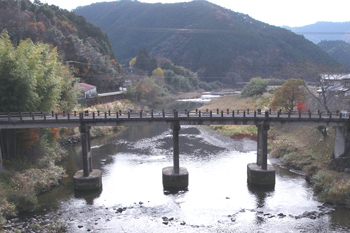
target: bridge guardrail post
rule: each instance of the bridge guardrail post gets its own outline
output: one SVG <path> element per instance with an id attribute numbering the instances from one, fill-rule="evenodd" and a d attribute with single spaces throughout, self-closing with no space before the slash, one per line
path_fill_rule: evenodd
<path id="1" fill-rule="evenodd" d="M 239 110 L 237 110 L 237 114 L 239 115 Z"/>
<path id="2" fill-rule="evenodd" d="M 265 111 L 265 118 L 268 118 L 269 116 L 269 111 Z"/>
<path id="3" fill-rule="evenodd" d="M 333 118 L 332 117 L 332 112 L 329 112 L 329 119 Z"/>
<path id="4" fill-rule="evenodd" d="M 154 113 L 152 108 L 151 113 L 151 117 L 153 120 L 154 116 Z"/>
<path id="5" fill-rule="evenodd" d="M 229 109 L 227 109 L 227 116 L 229 113 Z"/>
<path id="6" fill-rule="evenodd" d="M 130 118 L 130 110 L 128 113 L 128 118 Z"/>
<path id="7" fill-rule="evenodd" d="M 246 115 L 246 111 L 243 111 L 243 116 L 245 119 Z"/>
<path id="8" fill-rule="evenodd" d="M 116 118 L 119 118 L 119 112 L 117 110 L 116 114 Z"/>
<path id="9" fill-rule="evenodd" d="M 143 110 L 141 110 L 140 113 L 140 119 L 142 119 Z"/>
<path id="10" fill-rule="evenodd" d="M 199 119 L 201 116 L 201 111 L 199 109 Z"/>
<path id="11" fill-rule="evenodd" d="M 92 113 L 93 119 L 94 121 L 95 119 L 95 112 Z"/>
<path id="12" fill-rule="evenodd" d="M 223 115 L 223 111 L 221 111 L 221 117 L 223 117 L 224 113 Z"/>
<path id="13" fill-rule="evenodd" d="M 249 109 L 247 109 L 247 115 L 249 115 Z"/>
<path id="14" fill-rule="evenodd" d="M 235 112 L 236 111 L 232 110 L 232 118 L 234 118 Z"/>
<path id="15" fill-rule="evenodd" d="M 104 118 L 107 119 L 107 112 L 104 112 Z"/>
<path id="16" fill-rule="evenodd" d="M 261 113 L 261 109 L 256 110 L 258 111 L 258 115 L 262 114 Z"/>
<path id="17" fill-rule="evenodd" d="M 68 111 L 67 115 L 67 119 L 70 120 L 70 113 Z"/>

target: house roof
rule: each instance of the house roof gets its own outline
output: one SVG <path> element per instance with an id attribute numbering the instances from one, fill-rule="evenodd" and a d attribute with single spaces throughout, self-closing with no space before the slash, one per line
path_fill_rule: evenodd
<path id="1" fill-rule="evenodd" d="M 340 80 L 345 80 L 350 79 L 350 74 L 339 74 L 331 75 L 323 74 L 322 77 L 322 79 L 327 80 L 335 80 L 333 81 Z"/>
<path id="2" fill-rule="evenodd" d="M 95 88 L 97 87 L 89 84 L 83 83 L 77 83 L 82 89 L 81 90 L 82 92 L 86 92 Z"/>

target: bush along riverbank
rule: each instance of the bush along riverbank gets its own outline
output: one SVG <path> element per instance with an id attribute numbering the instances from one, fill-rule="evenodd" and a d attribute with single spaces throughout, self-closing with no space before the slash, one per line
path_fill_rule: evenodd
<path id="1" fill-rule="evenodd" d="M 0 175 L 0 226 L 7 232 L 25 231 L 64 232 L 65 228 L 64 224 L 59 219 L 59 214 L 47 216 L 37 216 L 27 220 L 24 222 L 16 218 L 19 213 L 26 212 L 32 212 L 36 209 L 38 202 L 36 196 L 49 190 L 53 187 L 59 185 L 60 180 L 65 176 L 64 161 L 67 157 L 67 151 L 64 147 L 80 143 L 80 134 L 78 128 L 52 128 L 50 129 L 45 129 L 18 131 L 15 132 L 18 137 L 24 137 L 26 139 L 22 145 L 16 145 L 16 154 L 10 157 L 4 158 L 4 168 Z M 129 101 L 118 101 L 111 103 L 97 105 L 84 110 L 94 111 L 123 110 L 134 107 Z M 92 127 L 91 132 L 91 138 L 101 137 L 122 131 L 125 127 Z"/>

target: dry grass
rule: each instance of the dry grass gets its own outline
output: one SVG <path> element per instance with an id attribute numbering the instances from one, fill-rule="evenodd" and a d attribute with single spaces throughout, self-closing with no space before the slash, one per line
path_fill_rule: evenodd
<path id="1" fill-rule="evenodd" d="M 240 95 L 224 96 L 225 97 L 215 98 L 200 108 L 201 110 L 210 109 L 218 109 L 225 110 L 223 109 L 239 110 L 243 110 L 250 109 L 254 111 L 256 109 L 261 109 L 265 110 L 269 109 L 269 103 L 271 102 L 273 95 L 266 92 L 263 96 L 259 97 L 241 98 Z"/>
<path id="2" fill-rule="evenodd" d="M 205 111 L 206 109 L 213 110 L 218 109 L 223 110 L 227 109 L 234 110 L 245 110 L 249 109 L 253 111 L 257 109 L 267 110 L 270 102 L 273 96 L 272 94 L 265 93 L 264 95 L 258 98 L 257 97 L 247 98 L 242 98 L 238 95 L 226 96 L 218 98 L 215 98 L 200 108 L 200 110 Z M 209 127 L 222 134 L 238 140 L 244 138 L 248 138 L 256 140 L 257 130 L 255 126 L 228 125 L 222 126 L 216 126 L 214 125 Z"/>

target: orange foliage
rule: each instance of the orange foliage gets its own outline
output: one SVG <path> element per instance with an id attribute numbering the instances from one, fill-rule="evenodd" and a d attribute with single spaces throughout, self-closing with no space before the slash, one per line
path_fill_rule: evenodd
<path id="1" fill-rule="evenodd" d="M 39 135 L 36 131 L 36 129 L 19 129 L 21 130 L 16 130 L 16 135 L 18 142 L 24 145 L 28 148 L 30 149 L 31 148 L 35 145 L 38 140 L 39 142 Z"/>
<path id="2" fill-rule="evenodd" d="M 42 22 L 38 22 L 36 26 L 37 26 L 37 27 L 41 32 L 45 32 L 46 30 L 46 29 L 43 23 Z"/>
<path id="3" fill-rule="evenodd" d="M 76 32 L 77 30 L 71 25 L 66 21 L 61 21 L 62 26 L 69 29 L 70 32 Z"/>
<path id="4" fill-rule="evenodd" d="M 60 130 L 56 127 L 54 127 L 50 129 L 49 133 L 49 137 L 54 139 L 54 141 L 55 141 L 60 138 L 59 131 Z"/>

